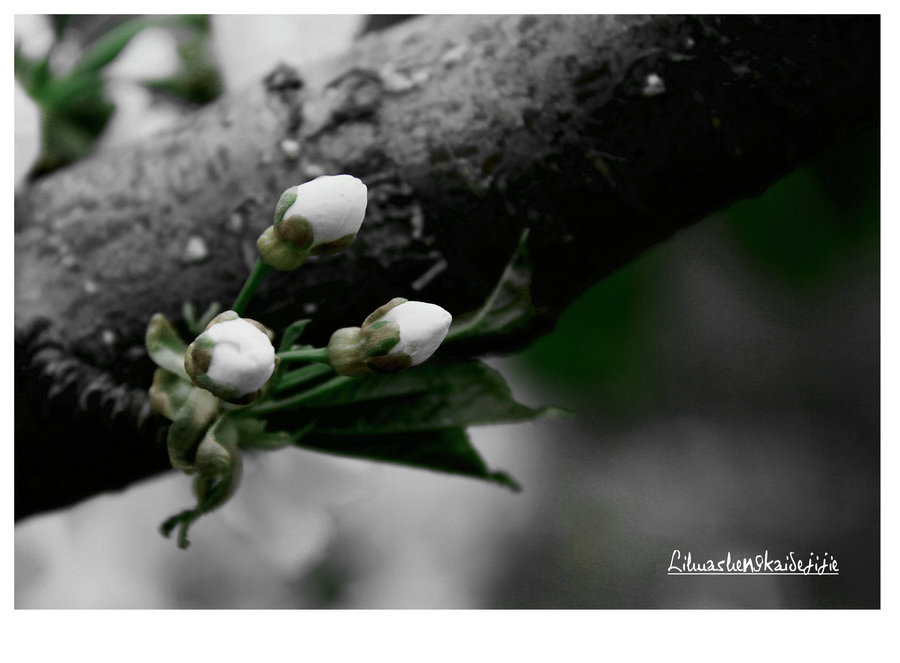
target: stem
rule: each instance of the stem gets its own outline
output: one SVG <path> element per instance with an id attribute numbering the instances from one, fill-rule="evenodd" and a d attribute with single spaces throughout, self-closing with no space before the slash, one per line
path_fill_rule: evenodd
<path id="1" fill-rule="evenodd" d="M 272 267 L 262 262 L 258 257 L 256 262 L 240 293 L 233 304 L 232 308 L 238 315 L 242 315 L 257 289 L 267 274 L 271 271 Z"/>
<path id="2" fill-rule="evenodd" d="M 308 361 L 322 363 L 329 363 L 327 351 L 327 348 L 305 348 L 303 349 L 298 349 L 282 352 L 277 355 L 283 362 L 298 361 Z"/>
<path id="3" fill-rule="evenodd" d="M 286 373 L 272 390 L 273 394 L 281 392 L 293 388 L 311 380 L 331 372 L 331 367 L 323 364 L 312 364 L 296 370 Z"/>
<path id="4" fill-rule="evenodd" d="M 322 395 L 334 390 L 354 378 L 343 376 L 335 376 L 335 377 L 317 386 L 284 399 L 272 401 L 265 401 L 257 406 L 251 406 L 248 411 L 258 415 L 271 413 L 277 411 L 291 409 L 316 396 Z"/>
<path id="5" fill-rule="evenodd" d="M 503 292 L 516 287 L 516 264 L 523 256 L 527 257 L 526 248 L 530 229 L 526 228 L 521 232 L 516 250 L 502 273 L 500 278 L 492 291 L 484 303 L 471 320 L 455 329 L 451 328 L 445 339 L 445 342 L 454 340 L 474 331 L 477 333 L 478 327 L 489 314 L 494 311 L 497 301 Z M 519 319 L 525 315 L 524 311 L 519 315 Z"/>

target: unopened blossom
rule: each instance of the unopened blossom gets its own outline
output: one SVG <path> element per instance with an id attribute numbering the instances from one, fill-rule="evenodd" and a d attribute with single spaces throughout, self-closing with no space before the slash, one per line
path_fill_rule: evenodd
<path id="1" fill-rule="evenodd" d="M 415 301 L 407 301 L 387 311 L 378 321 L 395 322 L 399 328 L 400 337 L 398 342 L 387 355 L 404 355 L 409 357 L 413 366 L 421 364 L 433 354 L 447 335 L 453 317 L 443 308 L 434 304 Z"/>
<path id="2" fill-rule="evenodd" d="M 331 176 L 322 176 L 300 185 L 291 187 L 283 193 L 276 207 L 274 222 L 260 237 L 257 244 L 263 262 L 283 271 L 295 269 L 311 254 L 329 254 L 341 251 L 352 243 L 364 219 L 367 203 L 367 186 L 360 180 L 350 175 L 342 174 Z"/>
<path id="3" fill-rule="evenodd" d="M 252 402 L 271 377 L 276 367 L 275 351 L 267 329 L 255 320 L 240 317 L 233 311 L 226 311 L 213 319 L 202 334 L 189 346 L 185 356 L 185 370 L 196 385 L 209 391 L 222 400 L 240 404 Z"/>
<path id="4" fill-rule="evenodd" d="M 361 327 L 339 329 L 332 336 L 328 346 L 328 359 L 338 374 L 351 376 L 360 375 L 372 371 L 380 373 L 393 373 L 422 363 L 432 356 L 446 336 L 453 318 L 446 310 L 434 304 L 395 298 L 368 316 Z"/>

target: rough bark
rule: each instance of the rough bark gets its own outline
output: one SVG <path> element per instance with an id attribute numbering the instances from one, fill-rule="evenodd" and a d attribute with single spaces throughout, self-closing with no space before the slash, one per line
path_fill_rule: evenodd
<path id="1" fill-rule="evenodd" d="M 281 190 L 323 173 L 349 172 L 365 180 L 371 194 L 367 220 L 353 248 L 339 256 L 311 259 L 300 271 L 270 278 L 248 314 L 276 326 L 318 310 L 310 335 L 322 342 L 333 327 L 357 324 L 373 309 L 396 295 L 432 301 L 457 314 L 476 308 L 490 290 L 526 226 L 534 265 L 532 297 L 545 314 L 519 336 L 457 348 L 463 352 L 511 350 L 549 328 L 556 315 L 580 292 L 648 247 L 738 197 L 755 194 L 779 176 L 862 125 L 878 120 L 878 17 L 825 17 L 429 16 L 366 37 L 346 56 L 301 73 L 281 67 L 257 87 L 209 106 L 171 132 L 114 152 L 102 153 L 34 183 L 16 202 L 16 517 L 60 507 L 166 469 L 165 421 L 149 414 L 145 393 L 153 369 L 141 345 L 146 322 L 157 310 L 177 321 L 184 301 L 231 303 L 255 257 L 255 238 L 268 225 Z M 199 240 L 207 250 L 205 258 L 187 249 Z"/>

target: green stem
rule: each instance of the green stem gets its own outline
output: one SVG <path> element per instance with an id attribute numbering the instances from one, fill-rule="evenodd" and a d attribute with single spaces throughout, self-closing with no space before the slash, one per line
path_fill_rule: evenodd
<path id="1" fill-rule="evenodd" d="M 271 271 L 272 267 L 264 263 L 258 258 L 240 293 L 232 306 L 232 310 L 241 315 L 242 315 L 257 289 L 267 274 Z"/>
<path id="2" fill-rule="evenodd" d="M 306 361 L 322 363 L 329 363 L 328 357 L 327 348 L 303 348 L 282 352 L 277 355 L 283 362 L 300 361 Z"/>
<path id="3" fill-rule="evenodd" d="M 320 364 L 312 364 L 287 373 L 281 377 L 277 384 L 272 390 L 273 394 L 285 391 L 303 384 L 311 380 L 331 372 L 332 368 L 328 365 Z"/>
<path id="4" fill-rule="evenodd" d="M 271 401 L 264 401 L 258 405 L 249 407 L 248 411 L 256 415 L 263 415 L 282 410 L 291 409 L 300 405 L 311 398 L 325 394 L 341 386 L 348 381 L 353 380 L 353 378 L 344 376 L 335 376 L 335 377 L 317 386 L 284 399 Z"/>

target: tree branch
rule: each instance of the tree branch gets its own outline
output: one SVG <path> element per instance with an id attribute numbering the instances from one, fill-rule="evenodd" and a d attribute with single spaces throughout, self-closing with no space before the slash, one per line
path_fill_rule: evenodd
<path id="1" fill-rule="evenodd" d="M 534 303 L 546 313 L 515 338 L 458 347 L 459 352 L 510 351 L 545 330 L 579 292 L 650 246 L 740 196 L 753 195 L 813 154 L 878 117 L 878 17 L 824 17 L 428 16 L 364 38 L 348 55 L 301 73 L 280 67 L 259 86 L 208 107 L 168 133 L 117 151 L 102 153 L 34 183 L 16 202 L 16 517 L 56 508 L 166 469 L 165 421 L 149 413 L 146 394 L 153 368 L 141 345 L 146 322 L 155 311 L 179 320 L 183 303 L 231 302 L 255 259 L 255 239 L 268 224 L 281 190 L 320 174 L 350 172 L 370 186 L 367 220 L 352 249 L 335 257 L 310 259 L 300 271 L 269 279 L 248 314 L 276 327 L 318 309 L 310 340 L 321 342 L 336 327 L 359 323 L 372 309 L 397 295 L 432 301 L 457 314 L 476 308 L 490 291 L 525 227 L 530 227 Z"/>

